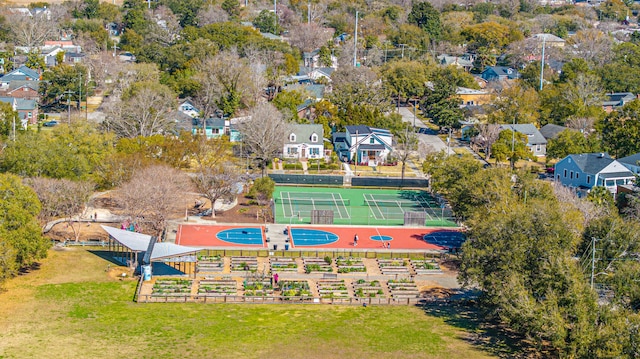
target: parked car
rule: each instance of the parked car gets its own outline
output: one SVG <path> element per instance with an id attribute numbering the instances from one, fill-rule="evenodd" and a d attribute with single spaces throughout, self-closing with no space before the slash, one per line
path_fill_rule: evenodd
<path id="1" fill-rule="evenodd" d="M 59 124 L 59 122 L 55 120 L 51 120 L 43 123 L 43 126 L 48 127 L 53 127 Z"/>

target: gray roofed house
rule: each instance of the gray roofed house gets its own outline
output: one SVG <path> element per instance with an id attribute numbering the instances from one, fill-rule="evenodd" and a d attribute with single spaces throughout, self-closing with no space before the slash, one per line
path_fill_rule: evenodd
<path id="1" fill-rule="evenodd" d="M 463 69 L 466 71 L 470 71 L 474 66 L 474 61 L 469 55 L 461 56 L 451 56 L 445 54 L 437 56 L 438 62 L 442 65 L 450 65 L 458 67 Z"/>
<path id="2" fill-rule="evenodd" d="M 564 47 L 566 42 L 565 40 L 555 35 L 547 33 L 538 33 L 540 34 L 535 34 L 530 37 L 533 39 L 535 39 L 540 41 L 540 46 L 542 46 L 542 42 L 544 41 L 546 46 Z"/>
<path id="3" fill-rule="evenodd" d="M 393 137 L 389 130 L 384 129 L 374 128 L 363 125 L 352 125 L 345 127 L 346 132 L 334 133 L 333 138 L 334 149 L 342 161 L 355 161 L 359 164 L 374 166 L 381 162 L 384 162 L 393 149 Z"/>
<path id="4" fill-rule="evenodd" d="M 603 103 L 603 107 L 606 112 L 612 112 L 612 111 L 622 107 L 627 103 L 637 99 L 636 95 L 632 93 L 628 92 L 624 92 L 622 93 L 614 93 L 606 94 L 607 98 Z"/>
<path id="5" fill-rule="evenodd" d="M 638 153 L 618 159 L 618 162 L 620 162 L 632 172 L 637 175 L 640 174 L 640 153 Z"/>
<path id="6" fill-rule="evenodd" d="M 16 69 L 6 74 L 0 78 L 0 82 L 4 85 L 4 84 L 8 84 L 13 81 L 38 81 L 40 77 L 38 72 L 23 65 Z"/>
<path id="7" fill-rule="evenodd" d="M 543 126 L 539 131 L 545 139 L 550 140 L 550 139 L 554 139 L 563 131 L 568 129 L 567 127 L 561 126 L 554 124 L 548 124 L 544 126 Z"/>
<path id="8" fill-rule="evenodd" d="M 491 66 L 486 68 L 481 74 L 482 79 L 489 81 L 496 81 L 511 80 L 520 78 L 519 72 L 515 69 L 509 67 L 499 66 Z"/>
<path id="9" fill-rule="evenodd" d="M 521 133 L 527 136 L 527 146 L 530 150 L 534 156 L 546 156 L 546 149 L 547 141 L 537 128 L 532 124 L 504 124 L 500 125 L 502 130 L 508 129 L 516 132 Z"/>
<path id="10" fill-rule="evenodd" d="M 583 190 L 578 194 L 583 194 L 594 186 L 603 186 L 613 193 L 617 193 L 617 186 L 629 184 L 633 182 L 635 178 L 634 174 L 620 162 L 611 158 L 607 153 L 587 153 L 585 154 L 572 154 L 559 161 L 555 166 L 554 175 L 556 181 L 561 183 L 566 186 Z"/>
<path id="11" fill-rule="evenodd" d="M 289 134 L 285 140 L 283 151 L 283 157 L 287 158 L 306 159 L 314 159 L 321 158 L 324 154 L 324 130 L 322 124 L 293 124 Z"/>
<path id="12" fill-rule="evenodd" d="M 222 118 L 209 118 L 205 120 L 194 118 L 192 120 L 192 134 L 205 134 L 208 139 L 220 137 L 225 134 L 225 120 Z"/>

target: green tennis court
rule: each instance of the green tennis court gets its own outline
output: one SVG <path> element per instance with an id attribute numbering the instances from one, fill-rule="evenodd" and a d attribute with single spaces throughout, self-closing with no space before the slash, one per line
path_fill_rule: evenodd
<path id="1" fill-rule="evenodd" d="M 334 224 L 353 225 L 403 225 L 405 212 L 425 212 L 427 226 L 457 226 L 451 217 L 451 211 L 436 201 L 428 192 L 417 190 L 402 190 L 331 187 L 310 187 L 276 186 L 274 194 L 274 210 L 276 223 L 289 224 L 307 224 L 311 222 L 311 210 L 333 210 Z"/>

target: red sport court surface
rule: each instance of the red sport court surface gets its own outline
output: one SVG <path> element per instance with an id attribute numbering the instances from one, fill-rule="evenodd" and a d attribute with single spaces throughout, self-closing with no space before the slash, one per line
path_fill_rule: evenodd
<path id="1" fill-rule="evenodd" d="M 447 248 L 424 240 L 424 236 L 436 234 L 447 234 L 457 232 L 451 229 L 408 227 L 374 227 L 368 226 L 364 227 L 338 226 L 290 226 L 288 232 L 292 248 L 307 249 L 333 248 L 338 249 L 382 249 L 388 243 L 390 249 L 403 250 L 441 250 Z M 184 224 L 179 226 L 175 243 L 180 245 L 206 247 L 266 247 L 266 238 L 268 234 L 264 232 L 264 226 L 250 225 L 196 225 Z M 334 239 L 328 243 L 309 245 L 303 245 L 303 237 L 298 235 L 302 232 L 302 234 L 315 232 L 326 233 Z M 354 248 L 354 238 L 357 233 L 359 242 Z M 298 237 L 300 245 L 295 244 Z M 250 237 L 254 239 L 246 239 Z"/>

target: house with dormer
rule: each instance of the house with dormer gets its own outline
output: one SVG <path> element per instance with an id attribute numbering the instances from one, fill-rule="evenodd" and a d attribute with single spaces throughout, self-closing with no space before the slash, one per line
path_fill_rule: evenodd
<path id="1" fill-rule="evenodd" d="M 200 112 L 199 110 L 190 98 L 187 98 L 179 102 L 178 108 L 178 112 L 179 111 L 193 118 L 196 118 L 200 116 Z"/>
<path id="2" fill-rule="evenodd" d="M 14 70 L 9 72 L 0 78 L 0 86 L 4 87 L 9 85 L 13 81 L 39 81 L 41 75 L 37 71 L 29 68 L 23 65 L 18 68 Z"/>
<path id="3" fill-rule="evenodd" d="M 392 149 L 393 137 L 389 130 L 376 128 L 363 125 L 356 125 L 354 126 L 346 126 L 345 132 L 337 132 L 333 134 L 333 143 L 338 156 L 342 161 L 349 162 L 355 161 L 359 164 L 372 166 L 376 166 L 380 163 L 385 162 Z"/>
<path id="4" fill-rule="evenodd" d="M 486 68 L 481 74 L 481 78 L 489 82 L 494 81 L 499 81 L 512 80 L 520 78 L 519 72 L 515 69 L 509 67 L 499 66 L 491 66 Z"/>
<path id="5" fill-rule="evenodd" d="M 554 172 L 555 180 L 565 186 L 575 188 L 579 194 L 584 195 L 592 188 L 596 186 L 602 186 L 607 188 L 611 192 L 615 194 L 617 191 L 617 186 L 631 184 L 635 178 L 634 174 L 620 162 L 612 158 L 607 153 L 586 153 L 584 154 L 573 154 L 566 157 L 559 161 L 555 166 Z"/>
<path id="6" fill-rule="evenodd" d="M 633 93 L 627 92 L 622 93 L 612 93 L 606 94 L 606 98 L 602 105 L 605 112 L 609 113 L 613 111 L 622 108 L 626 104 L 638 98 Z"/>
<path id="7" fill-rule="evenodd" d="M 206 135 L 207 139 L 217 138 L 222 136 L 226 134 L 225 129 L 225 120 L 222 118 L 210 118 L 205 120 L 196 118 L 192 118 L 192 134 L 197 135 Z"/>
<path id="8" fill-rule="evenodd" d="M 324 132 L 322 124 L 295 124 L 290 126 L 291 130 L 284 142 L 283 153 L 283 158 L 296 159 L 318 159 L 323 157 L 324 153 L 324 140 L 323 138 Z"/>

